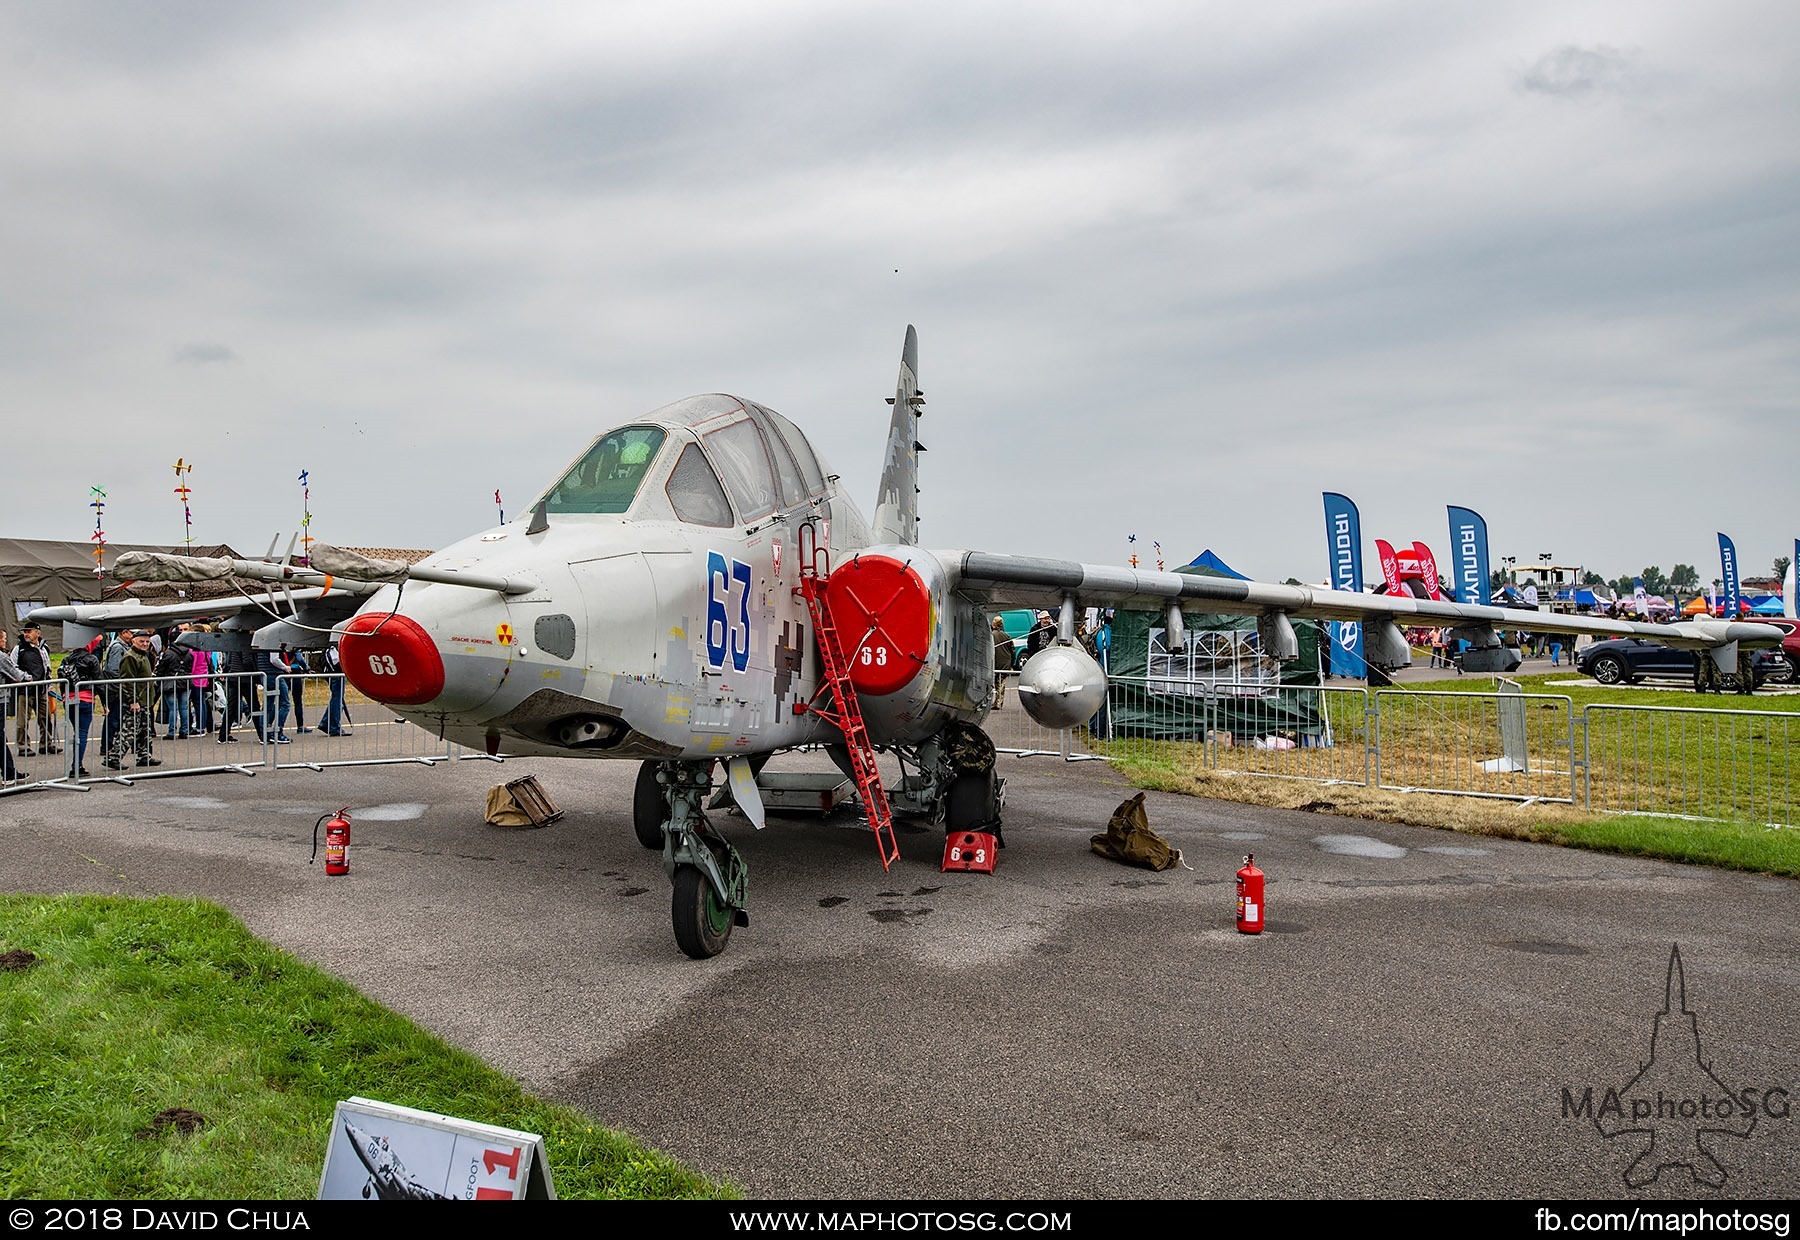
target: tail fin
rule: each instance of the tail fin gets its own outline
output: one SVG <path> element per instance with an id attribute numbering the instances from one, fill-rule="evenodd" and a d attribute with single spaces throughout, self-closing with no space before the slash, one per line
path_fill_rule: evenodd
<path id="1" fill-rule="evenodd" d="M 924 400 L 917 383 L 917 339 L 915 329 L 909 324 L 906 333 L 896 392 L 890 402 L 894 407 L 889 430 L 873 525 L 873 538 L 876 543 L 915 545 L 917 541 L 918 513 L 917 453 L 924 449 L 917 439 L 917 419 Z"/>

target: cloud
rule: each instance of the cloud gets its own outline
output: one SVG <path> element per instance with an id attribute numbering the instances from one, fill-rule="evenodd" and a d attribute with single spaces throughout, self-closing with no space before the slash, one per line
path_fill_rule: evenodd
<path id="1" fill-rule="evenodd" d="M 1640 76 L 1636 54 L 1612 47 L 1600 45 L 1589 48 L 1565 46 L 1545 54 L 1522 75 L 1519 85 L 1524 90 L 1560 98 L 1582 98 L 1599 94 L 1627 93 L 1636 87 Z"/>
<path id="2" fill-rule="evenodd" d="M 1347 8 L 1318 1 L 1250 14 L 1221 1 L 1140 0 L 1097 23 L 1069 0 L 976 7 L 926 0 L 902 23 L 818 0 L 688 6 L 451 0 L 430 7 L 171 1 L 154 12 L 72 0 L 1 8 L 0 138 L 0 416 L 77 422 L 109 437 L 151 418 L 197 470 L 198 536 L 259 547 L 301 517 L 294 472 L 312 468 L 313 532 L 345 545 L 441 546 L 492 521 L 497 486 L 518 510 L 600 431 L 687 394 L 722 390 L 765 402 L 797 422 L 868 507 L 903 328 L 917 324 L 931 409 L 924 426 L 927 542 L 1119 561 L 1125 526 L 1186 558 L 1208 544 L 1245 572 L 1315 580 L 1325 568 L 1319 491 L 1354 493 L 1371 536 L 1440 539 L 1448 501 L 1483 510 L 1500 554 L 1555 552 L 1614 576 L 1649 563 L 1704 563 L 1727 528 L 1749 562 L 1791 549 L 1800 485 L 1777 444 L 1800 377 L 1800 255 L 1790 243 L 1800 152 L 1788 120 L 1800 59 L 1800 9 L 1779 0 L 1738 0 L 1723 10 L 1622 0 L 1461 8 L 1408 0 Z M 152 542 L 185 532 L 161 468 L 120 460 L 81 480 L 0 458 L 14 537 L 86 538 L 86 485 L 106 482 L 118 540 Z M 1694 462 L 1728 463 L 1732 481 L 1692 507 Z M 1038 497 L 1052 484 L 1065 496 L 1046 520 Z"/>
<path id="3" fill-rule="evenodd" d="M 171 358 L 177 364 L 201 366 L 210 364 L 234 362 L 239 360 L 237 355 L 229 346 L 213 343 L 188 343 L 177 348 Z"/>

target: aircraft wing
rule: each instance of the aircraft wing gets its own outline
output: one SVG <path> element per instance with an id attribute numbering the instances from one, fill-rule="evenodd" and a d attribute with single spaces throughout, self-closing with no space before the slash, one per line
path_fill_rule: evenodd
<path id="1" fill-rule="evenodd" d="M 1081 606 L 1107 606 L 1156 611 L 1176 602 L 1201 605 L 1210 612 L 1254 616 L 1283 614 L 1291 618 L 1390 623 L 1402 627 L 1429 624 L 1464 628 L 1592 635 L 1598 638 L 1636 636 L 1687 649 L 1713 649 L 1736 641 L 1747 647 L 1778 645 L 1782 634 L 1773 626 L 1718 620 L 1697 620 L 1668 625 L 1422 599 L 1409 596 L 1344 592 L 1319 587 L 1279 585 L 1218 576 L 1164 572 L 968 550 L 934 551 L 957 592 L 990 610 L 1016 606 L 1056 610 L 1067 596 Z"/>
<path id="2" fill-rule="evenodd" d="M 132 551 L 120 557 L 115 570 L 133 579 L 185 582 L 227 579 L 241 586 L 244 579 L 269 581 L 268 590 L 149 607 L 136 600 L 73 604 L 35 609 L 28 618 L 39 623 L 63 623 L 64 646 L 84 641 L 99 631 L 123 627 L 152 628 L 205 618 L 225 618 L 225 628 L 259 633 L 258 648 L 272 648 L 273 642 L 308 647 L 321 646 L 330 628 L 352 616 L 365 598 L 381 588 L 378 582 L 341 579 L 307 569 L 269 563 Z M 212 649 L 206 642 L 190 639 L 188 644 Z"/>

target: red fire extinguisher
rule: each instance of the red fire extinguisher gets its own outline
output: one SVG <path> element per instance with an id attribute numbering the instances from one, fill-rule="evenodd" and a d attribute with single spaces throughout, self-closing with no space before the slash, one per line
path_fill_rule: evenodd
<path id="1" fill-rule="evenodd" d="M 350 822 L 346 806 L 333 815 L 325 815 L 315 822 L 313 842 L 313 856 L 309 860 L 309 865 L 316 859 L 318 850 L 318 832 L 321 825 L 325 827 L 326 847 L 326 874 L 332 876 L 346 875 L 349 871 L 348 860 L 348 849 L 350 841 Z"/>
<path id="2" fill-rule="evenodd" d="M 1246 855 L 1245 864 L 1237 873 L 1237 928 L 1240 933 L 1257 934 L 1262 932 L 1266 918 L 1264 895 L 1265 874 L 1254 866 L 1254 853 Z"/>

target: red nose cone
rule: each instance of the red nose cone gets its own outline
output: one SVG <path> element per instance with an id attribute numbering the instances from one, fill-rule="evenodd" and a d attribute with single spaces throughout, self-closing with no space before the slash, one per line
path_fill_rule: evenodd
<path id="1" fill-rule="evenodd" d="M 389 705 L 415 705 L 430 702 L 442 693 L 445 683 L 445 667 L 436 646 L 421 626 L 402 614 L 370 613 L 354 616 L 345 627 L 339 648 L 340 662 L 349 682 L 370 698 Z"/>

